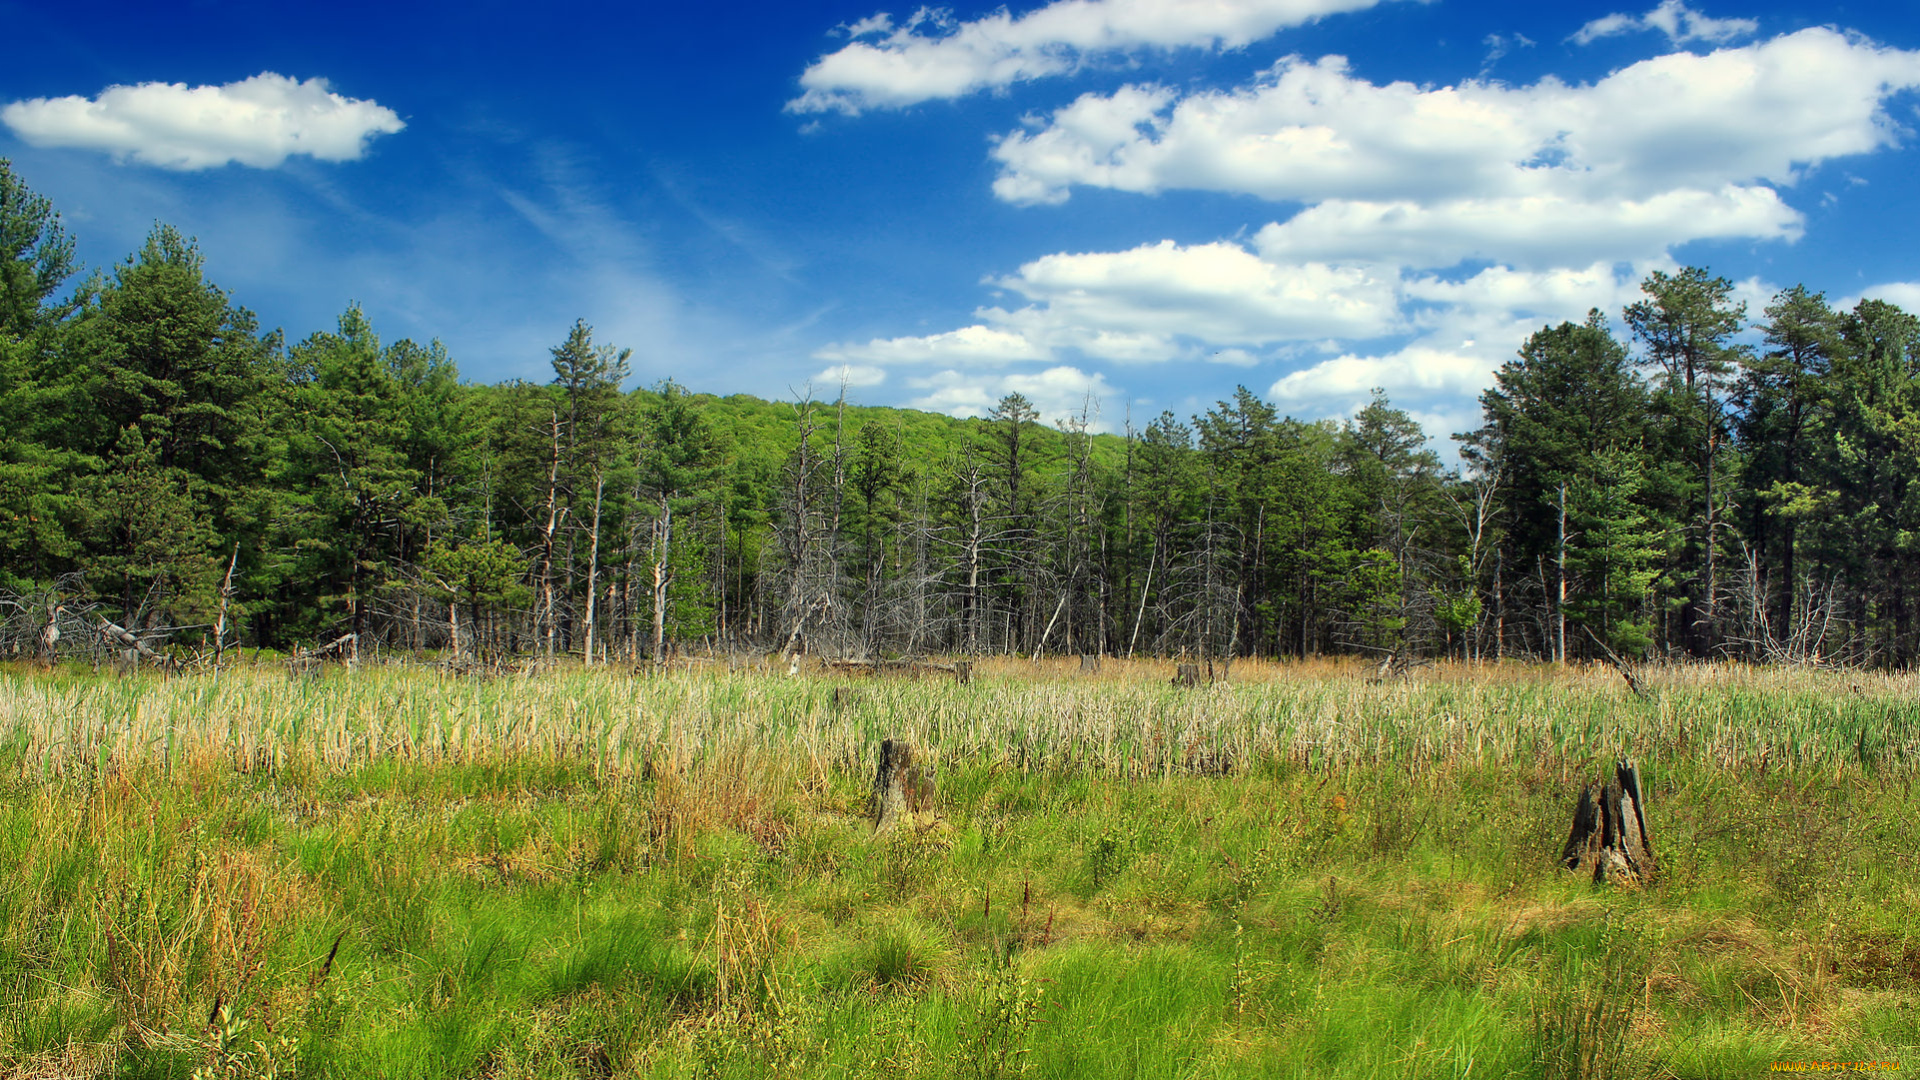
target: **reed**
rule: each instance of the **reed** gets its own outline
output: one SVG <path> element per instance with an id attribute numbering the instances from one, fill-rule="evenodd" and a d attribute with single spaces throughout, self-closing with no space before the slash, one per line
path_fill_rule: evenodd
<path id="1" fill-rule="evenodd" d="M 1182 1076 L 1737 1075 L 1783 1060 L 1890 1060 L 1919 1040 L 1920 892 L 1909 863 L 1920 683 L 1914 676 L 1710 667 L 1654 669 L 1642 700 L 1605 669 L 1438 665 L 1383 684 L 1352 663 L 1235 664 L 1230 682 L 1180 690 L 1170 664 L 984 661 L 971 681 L 875 678 L 838 697 L 844 679 L 709 670 L 643 675 L 579 668 L 484 680 L 381 665 L 305 678 L 244 666 L 213 677 L 0 671 L 0 1066 L 0 1076 Z M 1578 780 L 1622 753 L 1640 759 L 1664 873 L 1650 890 L 1602 893 L 1553 869 Z M 904 738 L 939 769 L 938 821 L 876 837 L 862 813 L 881 739 Z"/>

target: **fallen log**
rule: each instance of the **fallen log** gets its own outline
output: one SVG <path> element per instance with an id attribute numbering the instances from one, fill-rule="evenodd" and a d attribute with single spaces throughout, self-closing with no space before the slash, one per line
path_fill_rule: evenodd
<path id="1" fill-rule="evenodd" d="M 957 681 L 963 684 L 970 682 L 973 664 L 969 661 L 958 661 L 948 664 L 913 658 L 892 659 L 878 658 L 845 658 L 835 659 L 823 658 L 821 662 L 822 670 L 847 674 L 900 674 L 915 676 L 938 672 L 954 675 Z"/>
<path id="2" fill-rule="evenodd" d="M 290 675 L 311 673 L 321 663 L 329 659 L 338 659 L 350 665 L 357 655 L 357 634 L 350 632 L 327 643 L 308 650 L 296 649 L 287 659 Z"/>
<path id="3" fill-rule="evenodd" d="M 127 651 L 127 660 L 132 661 L 139 657 L 158 662 L 164 659 L 152 649 L 145 640 L 135 635 L 126 629 L 102 617 L 99 629 L 101 636 L 109 642 L 123 646 Z"/>

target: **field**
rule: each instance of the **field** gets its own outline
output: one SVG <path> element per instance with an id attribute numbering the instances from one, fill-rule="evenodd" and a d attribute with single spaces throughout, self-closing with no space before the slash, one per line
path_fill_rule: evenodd
<path id="1" fill-rule="evenodd" d="M 1099 676 L 1054 663 L 983 662 L 972 683 L 696 670 L 645 676 L 597 668 L 487 681 L 390 666 L 296 678 L 270 667 L 179 677 L 0 671 L 0 1077 L 165 1076 L 1737 1077 L 1825 1061 L 1920 1067 L 1919 677 L 1698 667 L 1655 670 L 1643 701 L 1603 669 L 1436 666 L 1378 685 L 1357 665 L 1235 666 L 1231 683 L 1182 691 L 1165 664 L 1109 662 Z M 1640 762 L 1661 876 L 1642 890 L 1599 888 L 1555 868 L 1580 783 L 1621 754 Z M 878 743 L 903 737 L 938 767 L 935 813 L 876 838 L 865 815 Z"/>

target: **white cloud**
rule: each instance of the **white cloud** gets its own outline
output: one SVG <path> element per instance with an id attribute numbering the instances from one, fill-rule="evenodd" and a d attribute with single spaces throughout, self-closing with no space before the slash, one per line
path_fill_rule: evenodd
<path id="1" fill-rule="evenodd" d="M 827 367 L 813 377 L 810 383 L 824 387 L 835 387 L 862 388 L 880 385 L 886 381 L 887 374 L 884 369 L 869 365 L 843 363 Z"/>
<path id="2" fill-rule="evenodd" d="M 1681 51 L 1637 63 L 1590 85 L 1572 86 L 1550 77 L 1528 88 L 1471 80 L 1445 87 L 1371 83 L 1352 76 L 1345 58 L 1285 59 L 1247 89 L 1179 95 L 1164 88 L 1130 86 L 1110 95 L 1090 94 L 999 140 L 992 153 L 1003 169 L 993 188 L 1001 198 L 1018 203 L 1060 202 L 1076 184 L 1143 193 L 1182 188 L 1249 194 L 1276 201 L 1376 201 L 1548 196 L 1572 199 L 1644 199 L 1683 187 L 1707 191 L 1758 181 L 1791 185 L 1809 165 L 1889 145 L 1898 131 L 1883 109 L 1890 93 L 1920 85 L 1920 53 L 1887 48 L 1822 27 L 1701 56 Z"/>
<path id="3" fill-rule="evenodd" d="M 1064 350 L 1116 363 L 1156 363 L 1179 359 L 1215 359 L 1224 363 L 1253 363 L 1243 347 L 1315 337 L 1370 338 L 1398 330 L 1396 275 L 1369 267 L 1269 261 L 1230 241 L 1185 246 L 1165 241 L 1118 252 L 1050 254 L 1021 267 L 1018 273 L 989 282 L 1033 302 L 1014 310 L 991 306 L 975 312 L 981 323 L 942 333 L 829 346 L 814 353 L 821 360 L 875 364 L 953 364 L 972 368 L 1057 359 Z"/>
<path id="4" fill-rule="evenodd" d="M 1848 311 L 1864 299 L 1881 300 L 1895 305 L 1908 312 L 1920 314 L 1920 282 L 1889 282 L 1867 287 L 1857 296 L 1844 299 L 1837 306 Z"/>
<path id="5" fill-rule="evenodd" d="M 1076 367 L 1059 365 L 1037 372 L 987 376 L 950 369 L 910 380 L 910 384 L 923 393 L 909 402 L 910 407 L 957 416 L 983 416 L 1008 393 L 1020 393 L 1034 405 L 1043 422 L 1051 424 L 1079 415 L 1091 399 L 1094 410 L 1093 431 L 1112 431 L 1114 426 L 1102 411 L 1102 403 L 1116 400 L 1120 393 L 1099 373 L 1088 373 Z"/>
<path id="6" fill-rule="evenodd" d="M 943 10 L 923 7 L 900 26 L 883 12 L 847 27 L 852 42 L 810 64 L 799 80 L 805 92 L 786 106 L 798 113 L 837 111 L 852 114 L 875 108 L 898 108 L 929 100 L 946 99 L 1075 70 L 1090 57 L 1156 48 L 1237 48 L 1323 16 L 1373 7 L 1378 0 L 1146 0 L 1059 0 L 1017 18 L 1004 8 L 977 20 L 958 22 Z"/>
<path id="7" fill-rule="evenodd" d="M 1757 20 L 1741 18 L 1716 19 L 1691 9 L 1681 0 L 1663 0 L 1656 8 L 1638 17 L 1616 12 L 1588 22 L 1568 40 L 1584 46 L 1594 40 L 1638 31 L 1659 30 L 1675 45 L 1701 40 L 1718 44 L 1753 35 L 1759 30 Z"/>
<path id="8" fill-rule="evenodd" d="M 218 87 L 160 83 L 109 87 L 93 99 L 74 96 L 17 101 L 0 109 L 0 120 L 30 145 L 101 150 L 121 160 L 183 170 L 207 169 L 230 163 L 265 168 L 277 167 L 290 155 L 305 154 L 321 160 L 344 161 L 361 158 L 371 137 L 399 132 L 405 125 L 393 111 L 368 100 L 346 98 L 330 90 L 326 79 L 296 80 L 270 72 Z"/>
<path id="9" fill-rule="evenodd" d="M 1533 267 L 1588 264 L 1599 261 L 1636 261 L 1659 256 L 1674 245 L 1694 240 L 1742 238 L 1796 240 L 1803 232 L 1803 218 L 1768 187 L 1728 185 L 1715 192 L 1684 189 L 1661 193 L 1643 200 L 1579 200 L 1556 195 L 1456 199 L 1425 205 L 1409 200 L 1382 202 L 1330 200 L 1308 208 L 1284 223 L 1267 224 L 1256 236 L 1257 249 L 1268 259 L 1362 260 L 1392 262 L 1412 267 L 1446 267 L 1468 259 L 1486 259 Z"/>
<path id="10" fill-rule="evenodd" d="M 815 351 L 816 358 L 841 362 L 863 361 L 869 364 L 962 363 L 972 366 L 998 366 L 1013 362 L 1049 359 L 1050 351 L 1036 346 L 1020 333 L 983 325 L 974 325 L 931 335 L 876 339 L 863 344 L 838 344 Z"/>
<path id="11" fill-rule="evenodd" d="M 1406 280 L 1402 289 L 1403 300 L 1413 307 L 1414 336 L 1396 348 L 1378 354 L 1347 351 L 1280 376 L 1269 388 L 1268 395 L 1284 407 L 1314 415 L 1345 415 L 1364 405 L 1374 387 L 1384 388 L 1396 405 L 1424 410 L 1427 417 L 1458 425 L 1441 431 L 1422 420 L 1430 434 L 1443 436 L 1461 430 L 1478 415 L 1472 400 L 1531 333 L 1547 325 L 1583 320 L 1592 308 L 1611 314 L 1638 296 L 1638 281 L 1652 268 L 1673 269 L 1669 261 L 1631 267 L 1597 264 L 1585 268 L 1526 271 L 1492 266 L 1458 282 L 1429 275 Z"/>
<path id="12" fill-rule="evenodd" d="M 1373 387 L 1385 387 L 1396 399 L 1405 399 L 1411 389 L 1421 397 L 1473 393 L 1486 384 L 1493 367 L 1482 357 L 1468 353 L 1416 345 L 1385 356 L 1360 356 L 1348 353 L 1281 377 L 1268 391 L 1279 402 L 1316 402 L 1365 394 Z"/>
<path id="13" fill-rule="evenodd" d="M 1378 386 L 1440 437 L 1478 424 L 1477 395 L 1533 331 L 1598 310 L 1616 317 L 1651 269 L 1673 270 L 1676 246 L 1699 240 L 1798 241 L 1808 225 L 1789 190 L 1821 163 L 1890 146 L 1903 132 L 1887 110 L 1893 94 L 1920 87 L 1920 55 L 1831 29 L 1816 28 L 1702 55 L 1679 51 L 1630 65 L 1588 85 L 1546 78 L 1528 87 L 1471 79 L 1450 87 L 1361 80 L 1341 57 L 1285 59 L 1239 90 L 1197 91 L 1142 84 L 1082 97 L 997 140 L 995 193 L 1011 203 L 1061 203 L 1077 184 L 1147 194 L 1180 188 L 1242 194 L 1300 207 L 1250 237 L 1182 244 L 1171 239 L 1121 250 L 1047 254 L 987 283 L 1004 294 L 962 330 L 825 349 L 815 355 L 835 362 L 933 364 L 907 380 L 923 408 L 982 413 L 1034 365 L 1079 377 L 1102 364 L 1220 363 L 1262 368 L 1268 395 L 1296 416 L 1350 416 Z M 1743 20 L 1710 20 L 1675 2 L 1626 23 L 1665 31 L 1676 41 L 1719 41 L 1753 32 Z M 1892 284 L 1879 288 L 1920 309 L 1920 285 Z M 1769 289 L 1752 279 L 1735 288 L 1757 311 Z M 1524 42 L 1488 39 L 1493 54 Z"/>
<path id="14" fill-rule="evenodd" d="M 1044 306 L 1046 317 L 1039 321 L 1050 328 L 1089 327 L 1120 334 L 1145 334 L 1164 339 L 1188 336 L 1215 343 L 1245 345 L 1308 337 L 1372 337 L 1392 330 L 1395 321 L 1394 280 L 1365 267 L 1333 267 L 1320 262 L 1282 263 L 1262 259 L 1231 241 L 1185 246 L 1166 240 L 1120 252 L 1049 255 L 1024 265 L 1017 274 L 994 282 Z"/>

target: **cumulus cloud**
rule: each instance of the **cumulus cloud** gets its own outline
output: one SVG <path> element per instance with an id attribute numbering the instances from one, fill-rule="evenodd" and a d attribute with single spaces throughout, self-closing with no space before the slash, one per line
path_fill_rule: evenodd
<path id="1" fill-rule="evenodd" d="M 1369 338 L 1393 331 L 1399 321 L 1394 276 L 1369 267 L 1269 261 L 1229 241 L 1187 246 L 1165 241 L 1118 252 L 1051 254 L 990 283 L 1032 301 L 1021 308 L 987 307 L 976 312 L 979 323 L 944 333 L 829 346 L 815 353 L 821 360 L 875 364 L 950 364 L 973 368 L 1058 359 L 1064 351 L 1116 363 L 1152 363 L 1185 358 L 1244 364 L 1252 360 L 1243 347 L 1314 337 Z"/>
<path id="2" fill-rule="evenodd" d="M 1920 53 L 1888 48 L 1826 28 L 1812 28 L 1753 45 L 1701 55 L 1677 52 L 1636 63 L 1590 85 L 1570 85 L 1550 77 L 1528 88 L 1475 80 L 1442 87 L 1371 83 L 1352 75 L 1345 58 L 1284 59 L 1249 88 L 1180 95 L 1166 88 L 1129 86 L 1109 95 L 1090 94 L 999 139 L 992 153 L 1002 168 L 993 190 L 1015 203 L 1061 202 L 1075 185 L 1148 193 L 1184 188 L 1248 194 L 1275 201 L 1446 199 L 1540 196 L 1641 199 L 1682 188 L 1717 191 L 1729 183 L 1793 183 L 1806 168 L 1832 158 L 1871 151 L 1894 141 L 1897 129 L 1883 107 L 1892 93 L 1920 85 Z"/>
<path id="3" fill-rule="evenodd" d="M 846 27 L 851 42 L 810 65 L 800 78 L 804 93 L 787 104 L 788 111 L 800 113 L 839 112 L 854 114 L 873 108 L 899 108 L 927 100 L 946 99 L 1075 70 L 1090 57 L 1156 48 L 1237 48 L 1323 16 L 1372 7 L 1381 0 L 1212 0 L 1202 5 L 1183 0 L 1060 0 L 1016 18 L 1004 8 L 977 20 L 957 21 L 945 10 L 922 7 L 902 25 L 883 12 Z"/>
<path id="4" fill-rule="evenodd" d="M 826 387 L 844 386 L 850 388 L 862 388 L 880 385 L 886 381 L 887 374 L 884 369 L 869 365 L 843 363 L 827 367 L 813 377 L 811 384 Z"/>
<path id="5" fill-rule="evenodd" d="M 1588 22 L 1568 39 L 1576 44 L 1584 45 L 1601 38 L 1648 30 L 1660 30 L 1675 45 L 1699 41 L 1718 44 L 1753 35 L 1759 30 L 1757 21 L 1744 18 L 1716 19 L 1691 9 L 1681 0 L 1664 0 L 1655 8 L 1639 17 L 1618 13 L 1610 14 Z"/>
<path id="6" fill-rule="evenodd" d="M 1887 282 L 1866 288 L 1857 296 L 1843 299 L 1838 306 L 1844 309 L 1850 309 L 1865 299 L 1881 300 L 1893 304 L 1909 312 L 1920 313 L 1920 282 Z M 1761 309 L 1750 306 L 1755 312 Z"/>
<path id="7" fill-rule="evenodd" d="M 1424 411 L 1428 433 L 1442 436 L 1463 430 L 1478 415 L 1473 399 L 1533 331 L 1565 321 L 1581 321 L 1592 308 L 1614 313 L 1638 295 L 1638 283 L 1651 268 L 1673 269 L 1671 262 L 1663 261 L 1631 267 L 1600 263 L 1586 267 L 1531 271 L 1494 266 L 1457 281 L 1430 274 L 1409 278 L 1402 284 L 1402 300 L 1412 308 L 1413 335 L 1396 347 L 1378 352 L 1347 350 L 1282 375 L 1269 388 L 1268 395 L 1286 408 L 1321 414 L 1349 414 L 1366 402 L 1375 387 L 1384 388 L 1396 404 Z M 1454 425 L 1437 429 L 1430 421 Z"/>
<path id="8" fill-rule="evenodd" d="M 1673 269 L 1676 246 L 1702 240 L 1798 241 L 1808 221 L 1786 196 L 1821 163 L 1893 145 L 1902 130 L 1888 112 L 1893 95 L 1920 87 L 1920 55 L 1823 27 L 1699 55 L 1676 50 L 1579 85 L 1549 77 L 1527 87 L 1473 79 L 1448 87 L 1360 79 L 1342 57 L 1284 59 L 1245 87 L 1210 91 L 1141 84 L 1080 97 L 995 141 L 996 193 L 1009 203 L 1061 203 L 1077 185 L 1148 194 L 1181 188 L 1252 196 L 1298 207 L 1248 237 L 1045 255 L 987 283 L 1003 294 L 961 330 L 837 346 L 815 355 L 839 363 L 923 365 L 908 380 L 923 408 L 981 413 L 1036 366 L 1059 379 L 1118 364 L 1222 363 L 1257 368 L 1271 398 L 1296 415 L 1350 416 L 1378 386 L 1440 436 L 1477 424 L 1476 395 L 1533 331 L 1598 310 L 1616 316 L 1651 269 Z M 1663 29 L 1673 41 L 1728 41 L 1753 31 L 1743 20 L 1712 20 L 1671 1 L 1644 16 L 1616 17 L 1624 29 Z M 1878 287 L 1889 299 L 1920 299 L 1920 286 L 1896 283 Z M 1738 292 L 1762 299 L 1766 287 L 1749 280 Z M 871 33 L 899 35 L 890 23 Z"/>
<path id="9" fill-rule="evenodd" d="M 972 366 L 998 366 L 1013 362 L 1043 360 L 1049 357 L 1049 350 L 1036 346 L 1020 333 L 983 325 L 974 325 L 931 335 L 878 339 L 863 343 L 832 345 L 815 352 L 816 358 L 844 363 L 863 362 L 868 365 L 926 363 L 962 363 Z"/>
<path id="10" fill-rule="evenodd" d="M 1598 261 L 1637 261 L 1661 255 L 1674 245 L 1695 240 L 1739 238 L 1797 240 L 1803 232 L 1803 218 L 1769 187 L 1728 185 L 1715 192 L 1685 189 L 1656 194 L 1646 199 L 1584 200 L 1555 195 L 1456 199 L 1425 205 L 1409 200 L 1378 202 L 1334 199 L 1306 209 L 1284 223 L 1271 223 L 1258 232 L 1256 244 L 1268 259 L 1369 260 L 1422 268 L 1446 267 L 1468 259 L 1484 259 L 1531 267 L 1589 264 Z"/>
<path id="11" fill-rule="evenodd" d="M 1235 243 L 1223 242 L 1184 246 L 1165 240 L 1120 252 L 1049 255 L 1022 266 L 1019 273 L 994 282 L 1044 306 L 1050 325 L 1089 327 L 1124 334 L 1145 334 L 1163 338 L 1186 335 L 1221 344 L 1251 344 L 1308 337 L 1371 337 L 1391 330 L 1395 319 L 1393 280 L 1365 267 L 1336 267 L 1317 262 L 1283 263 L 1262 259 Z"/>
<path id="12" fill-rule="evenodd" d="M 922 393 L 908 403 L 910 407 L 957 416 L 983 416 L 1008 393 L 1022 393 L 1034 406 L 1045 423 L 1055 423 L 1079 415 L 1091 403 L 1093 412 L 1091 428 L 1097 431 L 1111 431 L 1114 427 L 1101 411 L 1101 403 L 1119 397 L 1118 391 L 1099 373 L 1088 373 L 1074 366 L 1059 365 L 1038 372 L 985 376 L 978 373 L 947 370 L 909 380 Z"/>
<path id="13" fill-rule="evenodd" d="M 206 169 L 232 163 L 262 168 L 278 167 L 289 155 L 304 154 L 327 162 L 359 159 L 374 136 L 399 132 L 405 125 L 394 111 L 369 100 L 348 98 L 332 91 L 324 78 L 297 80 L 269 72 L 217 87 L 158 82 L 108 88 L 92 99 L 77 96 L 25 99 L 0 108 L 0 120 L 30 145 L 103 150 L 118 159 L 180 170 Z"/>

